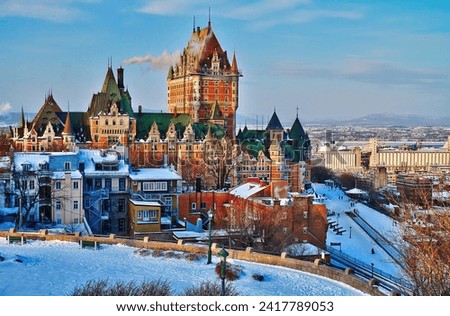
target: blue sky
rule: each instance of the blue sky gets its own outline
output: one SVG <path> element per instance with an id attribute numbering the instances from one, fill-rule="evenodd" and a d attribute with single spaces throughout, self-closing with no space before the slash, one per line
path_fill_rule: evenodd
<path id="1" fill-rule="evenodd" d="M 114 69 L 121 65 L 125 68 L 125 82 L 131 94 L 135 111 L 140 104 L 147 111 L 166 111 L 166 83 L 167 65 L 173 56 L 184 48 L 191 34 L 194 15 L 197 26 L 204 27 L 208 24 L 208 12 L 210 7 L 212 26 L 223 48 L 231 54 L 235 50 L 239 67 L 242 71 L 239 114 L 262 121 L 267 119 L 275 108 L 282 122 L 291 123 L 298 107 L 300 119 L 307 120 L 322 118 L 355 118 L 366 114 L 386 112 L 397 114 L 450 115 L 450 1 L 353 1 L 279 0 L 275 1 L 199 0 L 174 0 L 166 1 L 144 0 L 129 1 L 111 0 L 0 0 L 0 56 L 1 74 L 0 114 L 10 111 L 19 111 L 22 106 L 26 112 L 37 112 L 50 90 L 62 108 L 77 111 L 86 111 L 93 94 L 100 90 L 111 57 Z M 133 57 L 141 63 L 128 63 Z"/>

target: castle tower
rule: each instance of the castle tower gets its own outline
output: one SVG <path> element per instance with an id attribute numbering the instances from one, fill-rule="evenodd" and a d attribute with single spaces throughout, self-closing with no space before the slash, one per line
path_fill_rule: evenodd
<path id="1" fill-rule="evenodd" d="M 209 22 L 207 28 L 194 27 L 193 32 L 177 63 L 174 67 L 170 66 L 167 78 L 168 100 L 168 112 L 178 114 L 189 114 L 193 122 L 213 122 L 224 126 L 228 137 L 235 137 L 236 125 L 236 112 L 239 101 L 239 77 L 243 76 L 238 69 L 235 53 L 231 65 L 228 58 L 227 52 L 223 50 Z"/>

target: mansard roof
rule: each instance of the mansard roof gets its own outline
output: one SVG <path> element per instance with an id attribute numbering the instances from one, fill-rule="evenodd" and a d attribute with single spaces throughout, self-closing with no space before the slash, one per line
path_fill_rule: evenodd
<path id="1" fill-rule="evenodd" d="M 101 112 L 107 113 L 109 109 L 111 102 L 115 102 L 119 107 L 119 111 L 122 113 L 126 113 L 134 118 L 131 102 L 131 97 L 128 91 L 121 90 L 119 87 L 114 75 L 112 68 L 108 67 L 102 87 L 101 91 L 93 95 L 92 99 L 87 112 L 89 117 L 92 117 L 97 115 Z"/>
<path id="2" fill-rule="evenodd" d="M 188 42 L 184 51 L 184 54 L 190 55 L 190 57 L 194 59 L 196 68 L 200 68 L 206 66 L 210 69 L 213 54 L 217 53 L 220 60 L 220 69 L 231 69 L 230 63 L 228 59 L 227 53 L 222 48 L 209 23 L 208 27 L 202 29 L 198 28 L 194 30 L 189 41 Z"/>
<path id="3" fill-rule="evenodd" d="M 61 112 L 61 108 L 54 99 L 52 94 L 49 94 L 46 98 L 44 103 L 30 124 L 40 133 L 41 130 L 45 130 L 45 128 L 49 122 L 54 126 L 55 130 L 60 130 L 60 128 L 62 132 L 63 122 L 59 118 L 56 113 Z"/>
<path id="4" fill-rule="evenodd" d="M 190 121 L 190 116 L 186 114 L 175 115 L 172 113 L 138 113 L 135 115 L 136 121 L 136 139 L 147 139 L 149 132 L 153 123 L 157 124 L 159 131 L 164 137 L 169 127 L 170 123 L 174 123 L 176 127 L 180 128 L 182 126 L 184 131 L 184 127 L 188 125 Z"/>

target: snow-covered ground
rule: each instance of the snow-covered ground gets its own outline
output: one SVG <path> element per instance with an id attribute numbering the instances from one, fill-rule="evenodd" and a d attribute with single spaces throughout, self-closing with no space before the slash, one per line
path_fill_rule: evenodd
<path id="1" fill-rule="evenodd" d="M 5 238 L 0 238 L 0 256 L 4 258 L 0 263 L 0 296 L 62 296 L 69 295 L 74 288 L 83 284 L 89 280 L 107 279 L 111 281 L 121 281 L 166 280 L 171 284 L 175 294 L 182 294 L 184 289 L 205 281 L 219 281 L 214 271 L 215 263 L 219 260 L 215 256 L 211 265 L 206 265 L 206 256 L 196 261 L 188 261 L 180 254 L 181 258 L 153 257 L 151 254 L 144 256 L 135 253 L 136 248 L 120 245 L 102 245 L 99 250 L 87 249 L 80 249 L 79 244 L 66 242 L 57 242 L 29 241 L 26 245 L 8 244 Z M 342 283 L 291 269 L 228 259 L 230 263 L 241 266 L 244 270 L 240 278 L 233 282 L 240 295 L 251 296 L 355 296 L 365 294 Z M 265 276 L 263 281 L 257 281 L 252 278 L 253 273 Z"/>
<path id="2" fill-rule="evenodd" d="M 343 191 L 337 188 L 332 188 L 328 187 L 323 184 L 315 184 L 313 187 L 316 193 L 325 196 L 324 202 L 329 210 L 334 211 L 335 215 L 329 216 L 329 221 L 338 221 L 339 225 L 346 230 L 342 235 L 338 235 L 331 229 L 328 230 L 327 237 L 327 244 L 341 242 L 341 252 L 359 260 L 369 265 L 373 263 L 374 267 L 396 277 L 401 277 L 401 269 L 386 252 L 377 245 L 345 212 L 350 210 L 357 209 L 360 216 L 387 238 L 392 240 L 396 235 L 396 227 L 394 222 L 391 218 L 361 203 L 357 203 L 351 207 L 349 197 L 345 195 Z M 372 255 L 372 247 L 375 251 Z M 350 225 L 351 227 L 351 239 L 350 236 Z"/>

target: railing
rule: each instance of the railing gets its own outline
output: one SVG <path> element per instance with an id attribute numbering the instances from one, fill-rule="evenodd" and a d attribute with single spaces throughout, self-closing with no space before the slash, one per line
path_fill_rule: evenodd
<path id="1" fill-rule="evenodd" d="M 411 295 L 412 287 L 411 283 L 387 273 L 375 267 L 333 248 L 334 247 L 327 246 L 326 249 L 331 255 L 331 259 L 336 261 L 342 264 L 347 267 L 354 269 L 356 273 L 366 278 L 371 278 L 376 277 L 382 286 L 388 289 L 392 290 L 394 288 L 401 292 L 405 292 Z"/>

